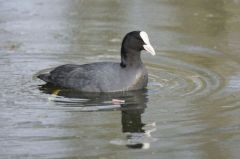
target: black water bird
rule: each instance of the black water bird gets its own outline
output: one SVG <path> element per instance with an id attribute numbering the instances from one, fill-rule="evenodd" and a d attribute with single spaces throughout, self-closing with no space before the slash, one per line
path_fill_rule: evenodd
<path id="1" fill-rule="evenodd" d="M 148 82 L 148 74 L 146 69 L 141 59 L 141 51 L 144 50 L 155 56 L 155 52 L 149 41 L 147 33 L 143 31 L 132 31 L 125 36 L 122 42 L 121 51 L 121 63 L 113 62 L 99 62 L 87 64 L 80 65 L 70 64 L 62 65 L 57 67 L 48 73 L 38 75 L 37 77 L 48 83 L 52 84 L 59 87 L 68 88 L 84 92 L 116 92 L 123 91 L 138 90 L 142 89 L 146 87 Z"/>

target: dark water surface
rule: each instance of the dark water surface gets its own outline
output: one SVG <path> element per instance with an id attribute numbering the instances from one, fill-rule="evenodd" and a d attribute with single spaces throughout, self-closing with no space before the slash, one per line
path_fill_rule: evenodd
<path id="1" fill-rule="evenodd" d="M 240 0 L 154 0 L 150 1 L 136 0 L 129 1 L 125 0 L 37 0 L 0 0 L 0 136 L 0 158 L 90 158 L 140 158 L 157 159 L 161 158 L 178 159 L 238 159 L 240 154 Z M 43 87 L 44 82 L 35 78 L 36 73 L 44 69 L 54 67 L 61 64 L 72 63 L 80 64 L 98 61 L 119 61 L 119 54 L 121 39 L 128 32 L 133 30 L 144 30 L 149 34 L 151 43 L 155 47 L 157 55 L 153 57 L 143 53 L 143 59 L 149 71 L 150 80 L 147 90 L 110 95 L 106 94 L 82 94 L 70 91 Z M 125 104 L 111 104 L 112 97 L 126 100 Z"/>

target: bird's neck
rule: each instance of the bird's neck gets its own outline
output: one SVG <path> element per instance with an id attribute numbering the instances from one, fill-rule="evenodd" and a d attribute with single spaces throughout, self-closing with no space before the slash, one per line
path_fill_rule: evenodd
<path id="1" fill-rule="evenodd" d="M 140 67 L 142 66 L 142 63 L 140 51 L 133 50 L 129 49 L 126 49 L 122 48 L 121 51 L 121 64 L 120 64 L 122 68 L 125 68 Z"/>

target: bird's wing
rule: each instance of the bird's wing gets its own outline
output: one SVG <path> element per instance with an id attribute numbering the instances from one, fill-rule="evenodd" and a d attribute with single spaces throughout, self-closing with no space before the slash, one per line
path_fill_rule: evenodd
<path id="1" fill-rule="evenodd" d="M 69 74 L 78 67 L 79 67 L 79 65 L 69 64 L 65 64 L 67 65 L 62 65 L 55 68 L 54 70 L 49 73 L 49 76 L 50 82 L 56 85 L 64 86 L 64 83 Z"/>

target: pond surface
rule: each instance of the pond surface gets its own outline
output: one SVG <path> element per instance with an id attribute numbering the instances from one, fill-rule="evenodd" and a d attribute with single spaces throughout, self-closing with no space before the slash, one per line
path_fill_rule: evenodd
<path id="1" fill-rule="evenodd" d="M 150 1 L 136 0 L 129 1 L 125 0 L 53 0 L 49 1 L 39 0 L 7 0 L 0 0 L 0 110 L 0 158 L 98 158 L 102 159 L 111 158 L 186 159 L 207 159 L 239 159 L 240 153 L 240 0 L 195 0 L 191 1 L 179 0 L 154 0 Z M 134 30 L 144 30 L 149 34 L 150 40 L 156 51 L 157 55 L 153 57 L 142 53 L 143 60 L 149 72 L 149 82 L 147 90 L 110 95 L 82 94 L 76 92 L 45 87 L 43 82 L 35 77 L 38 72 L 45 69 L 68 63 L 80 64 L 99 61 L 120 61 L 119 53 L 122 38 L 128 32 Z M 126 103 L 112 104 L 112 98 L 124 99 Z"/>

